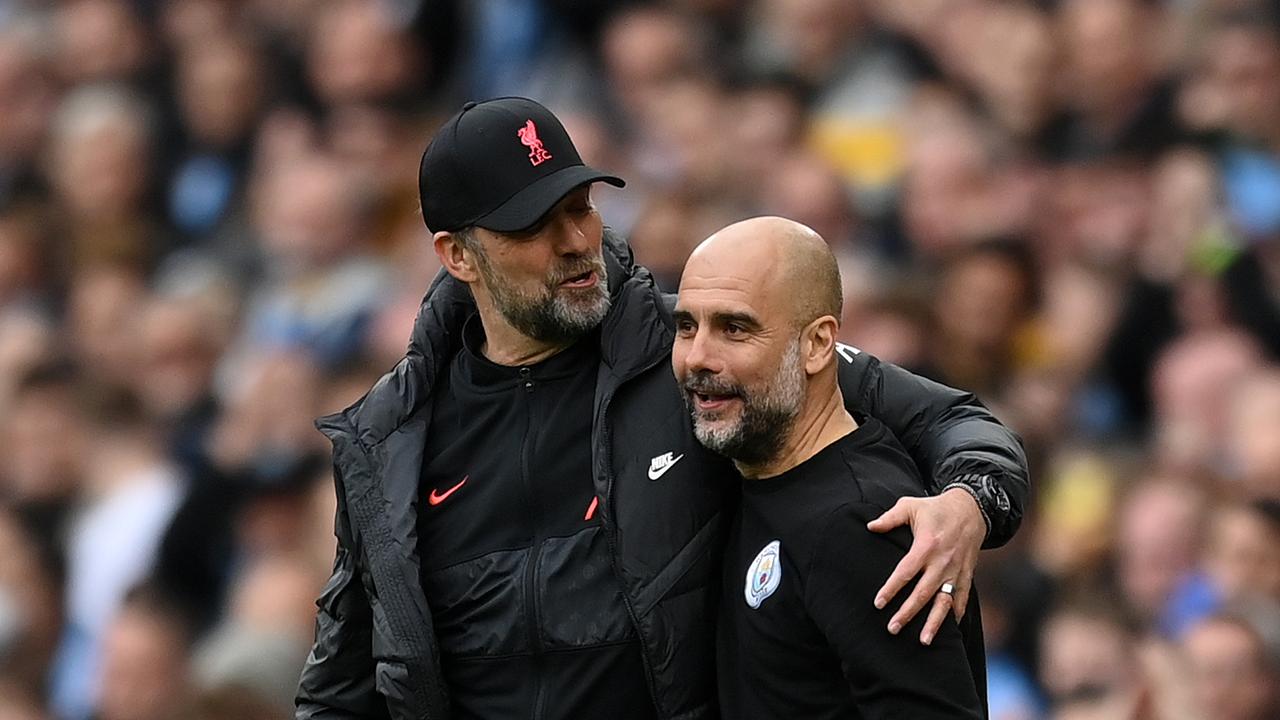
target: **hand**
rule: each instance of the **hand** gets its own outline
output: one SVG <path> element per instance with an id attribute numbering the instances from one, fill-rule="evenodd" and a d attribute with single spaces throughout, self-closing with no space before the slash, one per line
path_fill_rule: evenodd
<path id="1" fill-rule="evenodd" d="M 882 610 L 916 575 L 920 578 L 911 594 L 890 621 L 888 630 L 895 635 L 933 598 L 933 604 L 919 640 L 926 645 L 931 643 L 949 611 L 953 611 L 958 621 L 964 615 L 979 552 L 986 535 L 986 526 L 976 500 L 963 489 L 954 488 L 936 497 L 903 497 L 889 510 L 868 524 L 868 530 L 882 533 L 905 524 L 910 526 L 914 534 L 913 544 L 876 596 L 875 607 Z M 943 582 L 951 582 L 955 587 L 953 596 L 939 592 Z"/>

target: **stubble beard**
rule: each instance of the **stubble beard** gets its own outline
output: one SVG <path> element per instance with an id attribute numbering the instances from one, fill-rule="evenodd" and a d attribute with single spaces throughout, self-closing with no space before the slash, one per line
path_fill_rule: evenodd
<path id="1" fill-rule="evenodd" d="M 513 328 L 529 338 L 554 345 L 569 345 L 601 324 L 611 307 L 606 268 L 601 257 L 583 259 L 560 268 L 549 277 L 543 288 L 534 293 L 525 292 L 504 281 L 493 269 L 484 255 L 480 253 L 477 265 L 491 294 L 495 307 Z M 598 281 L 596 285 L 586 288 L 568 288 L 559 286 L 563 281 L 588 271 L 595 271 Z"/>
<path id="2" fill-rule="evenodd" d="M 798 337 L 787 348 L 777 373 L 760 391 L 748 391 L 743 386 L 719 380 L 710 375 L 693 375 L 686 380 L 684 398 L 691 414 L 695 436 L 702 445 L 715 452 L 744 465 L 759 465 L 774 459 L 781 451 L 803 406 L 805 390 L 805 375 L 801 360 Z M 693 404 L 689 395 L 692 391 L 737 395 L 741 400 L 741 409 L 735 421 L 725 422 L 724 411 L 700 412 Z"/>

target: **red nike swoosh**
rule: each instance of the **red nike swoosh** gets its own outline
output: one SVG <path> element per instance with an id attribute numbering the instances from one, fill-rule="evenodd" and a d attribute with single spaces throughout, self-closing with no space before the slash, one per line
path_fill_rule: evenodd
<path id="1" fill-rule="evenodd" d="M 470 477 L 466 476 L 458 484 L 441 494 L 437 494 L 437 492 L 434 488 L 429 495 L 428 500 L 431 506 L 438 505 L 463 486 Z"/>

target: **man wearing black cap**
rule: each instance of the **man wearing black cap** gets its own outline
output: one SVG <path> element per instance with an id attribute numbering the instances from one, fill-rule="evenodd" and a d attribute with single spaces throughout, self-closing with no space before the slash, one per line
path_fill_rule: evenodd
<path id="1" fill-rule="evenodd" d="M 439 130 L 423 157 L 419 182 L 423 212 L 445 271 L 427 292 L 406 357 L 357 404 L 318 423 L 334 445 L 339 547 L 333 575 L 320 597 L 316 641 L 301 680 L 297 718 L 718 718 L 714 632 L 726 512 L 739 490 L 734 467 L 697 443 L 680 393 L 667 369 L 673 340 L 671 305 L 620 239 L 607 232 L 589 197 L 591 183 L 623 181 L 585 166 L 556 116 L 529 99 L 505 98 L 466 106 Z M 936 498 L 905 498 L 885 526 L 909 522 L 919 535 L 938 539 L 908 555 L 880 594 L 890 596 L 923 570 L 909 598 L 886 624 L 899 626 L 937 596 L 927 625 L 940 624 L 952 597 L 937 594 L 944 582 L 956 586 L 956 607 L 962 609 L 978 544 L 1003 544 L 1017 527 L 1026 490 L 1025 460 L 1017 440 L 968 395 L 925 381 L 842 345 L 840 380 L 850 407 L 883 418 L 925 470 Z"/>

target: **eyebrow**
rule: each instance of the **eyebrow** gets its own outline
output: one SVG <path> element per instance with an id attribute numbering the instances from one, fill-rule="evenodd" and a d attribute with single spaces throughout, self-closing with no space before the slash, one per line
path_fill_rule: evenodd
<path id="1" fill-rule="evenodd" d="M 713 322 L 722 325 L 733 323 L 739 324 L 749 331 L 757 331 L 762 327 L 757 318 L 746 312 L 723 311 L 712 313 L 711 318 Z M 674 320 L 678 322 L 687 321 L 694 322 L 694 317 L 689 311 L 677 308 L 673 313 Z"/>
<path id="2" fill-rule="evenodd" d="M 735 323 L 741 325 L 746 329 L 752 331 L 759 330 L 761 325 L 755 316 L 745 312 L 717 312 L 712 314 L 712 319 L 720 325 L 725 325 L 731 323 Z"/>

